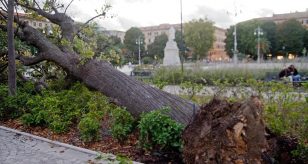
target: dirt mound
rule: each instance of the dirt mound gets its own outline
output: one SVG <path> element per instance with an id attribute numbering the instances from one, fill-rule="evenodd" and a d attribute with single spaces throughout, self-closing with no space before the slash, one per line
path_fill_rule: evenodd
<path id="1" fill-rule="evenodd" d="M 256 97 L 253 97 L 245 102 L 230 103 L 225 100 L 215 98 L 208 104 L 202 107 L 195 117 L 192 123 L 186 127 L 183 134 L 184 146 L 183 153 L 184 163 L 234 163 L 238 164 L 247 163 L 264 163 L 262 159 L 262 153 L 267 149 L 268 145 L 265 136 L 265 126 L 262 120 L 262 114 L 263 106 L 260 100 Z"/>

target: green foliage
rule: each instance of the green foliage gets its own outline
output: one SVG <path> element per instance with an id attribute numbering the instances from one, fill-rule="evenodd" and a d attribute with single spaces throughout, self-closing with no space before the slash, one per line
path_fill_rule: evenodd
<path id="1" fill-rule="evenodd" d="M 181 89 L 182 89 L 186 92 L 184 93 L 188 95 L 190 100 L 192 100 L 193 97 L 199 92 L 203 89 L 203 85 L 201 84 L 194 83 L 189 81 L 186 81 L 180 84 Z"/>
<path id="2" fill-rule="evenodd" d="M 214 41 L 215 40 L 214 35 L 215 30 L 212 22 L 206 19 L 201 19 L 197 20 L 193 20 L 185 24 L 184 29 L 185 42 L 187 43 L 187 46 L 192 48 L 194 53 L 196 54 L 196 59 L 198 60 L 201 58 L 205 57 L 205 56 L 212 46 Z"/>
<path id="3" fill-rule="evenodd" d="M 237 68 L 231 69 L 227 68 L 215 69 L 208 71 L 203 70 L 199 68 L 190 69 L 186 69 L 182 72 L 180 68 L 163 68 L 155 70 L 153 78 L 153 83 L 159 85 L 161 82 L 165 85 L 178 85 L 188 81 L 192 83 L 202 84 L 209 85 L 216 85 L 218 79 L 221 85 L 223 82 L 229 86 L 237 86 L 244 83 L 248 80 L 253 78 L 258 80 L 265 79 L 266 75 L 266 72 L 277 72 L 277 70 L 271 70 L 263 69 L 265 70 L 243 69 Z"/>
<path id="4" fill-rule="evenodd" d="M 259 26 L 263 24 L 259 21 L 254 20 L 252 21 L 248 21 L 240 23 L 236 26 L 237 30 L 237 48 L 240 53 L 252 55 L 249 57 L 256 59 L 257 57 L 257 37 L 254 33 L 258 27 Z M 269 27 L 263 30 L 263 35 L 260 36 L 260 50 L 261 54 L 269 52 L 271 45 L 275 43 L 268 40 L 267 33 L 269 31 L 269 35 L 274 33 L 270 30 L 274 30 L 273 29 Z M 229 54 L 233 54 L 234 44 L 234 34 L 233 36 L 234 31 L 234 27 L 231 27 L 231 28 L 227 30 L 226 47 L 227 51 Z M 261 27 L 268 27 L 265 25 Z M 273 39 L 271 35 L 271 39 Z"/>
<path id="5" fill-rule="evenodd" d="M 131 61 L 138 61 L 138 44 L 136 44 L 136 42 L 140 37 L 140 42 L 141 40 L 142 44 L 140 44 L 141 53 L 144 52 L 145 49 L 144 44 L 144 36 L 142 32 L 139 28 L 133 27 L 126 31 L 124 39 L 124 45 L 127 49 L 128 51 L 126 55 L 129 59 Z"/>
<path id="6" fill-rule="evenodd" d="M 97 92 L 93 92 L 89 91 L 86 87 L 78 83 L 69 90 L 64 90 L 57 92 L 49 91 L 47 90 L 38 95 L 33 96 L 27 101 L 25 106 L 30 113 L 24 114 L 21 118 L 22 122 L 26 125 L 46 125 L 52 130 L 57 133 L 61 133 L 67 131 L 69 127 L 73 123 L 78 123 L 81 117 L 89 117 L 97 120 L 101 120 L 102 116 L 112 108 L 113 108 L 108 102 L 107 98 Z M 84 122 L 85 124 L 89 122 Z"/>
<path id="7" fill-rule="evenodd" d="M 75 37 L 73 43 L 73 49 L 84 58 L 86 59 L 90 59 L 94 57 L 94 50 L 95 44 L 90 42 L 86 42 L 81 39 L 77 37 Z"/>
<path id="8" fill-rule="evenodd" d="M 148 112 L 150 113 L 142 114 L 141 117 L 138 127 L 140 129 L 139 140 L 140 143 L 143 148 L 148 149 L 157 149 L 157 148 L 161 150 L 176 149 L 180 149 L 182 145 L 181 136 L 184 127 L 180 124 L 171 119 L 171 118 L 162 112 L 168 110 L 168 108 L 162 108 L 164 109 Z"/>
<path id="9" fill-rule="evenodd" d="M 29 89 L 30 83 L 27 83 L 23 85 L 18 85 L 18 88 L 16 96 L 8 96 L 8 87 L 3 85 L 0 85 L 0 119 L 9 119 L 16 118 L 22 115 L 26 109 L 25 108 L 27 101 L 32 97 L 31 92 Z"/>
<path id="10" fill-rule="evenodd" d="M 155 38 L 154 42 L 149 45 L 148 46 L 148 50 L 149 54 L 147 54 L 153 58 L 156 56 L 159 59 L 163 59 L 164 55 L 164 49 L 168 40 L 168 36 L 166 34 L 162 34 L 160 35 L 155 37 Z"/>
<path id="11" fill-rule="evenodd" d="M 142 63 L 145 64 L 152 64 L 154 61 L 155 60 L 151 57 L 147 56 L 142 58 Z"/>
<path id="12" fill-rule="evenodd" d="M 117 154 L 116 159 L 119 163 L 120 164 L 133 164 L 132 160 L 131 160 L 127 157 L 122 155 L 118 155 Z"/>
<path id="13" fill-rule="evenodd" d="M 301 54 L 304 44 L 304 39 L 305 31 L 306 31 L 304 27 L 303 27 L 301 23 L 294 19 L 292 19 L 282 23 L 277 26 L 277 41 L 278 47 L 285 47 L 285 51 L 288 52 L 297 54 Z"/>
<path id="14" fill-rule="evenodd" d="M 304 161 L 308 161 L 308 154 L 307 156 L 308 152 L 308 146 L 303 144 L 299 144 L 299 145 L 296 150 L 295 150 L 291 152 L 293 156 L 294 156 Z"/>
<path id="15" fill-rule="evenodd" d="M 264 37 L 263 35 L 262 38 L 266 37 L 266 38 L 269 42 L 270 47 L 269 48 L 269 52 L 273 55 L 275 55 L 275 52 L 278 50 L 276 36 L 277 38 L 276 34 L 277 36 L 277 30 L 276 32 L 277 24 L 276 26 L 275 22 L 271 21 L 267 21 L 265 22 L 261 25 L 261 29 L 262 29 L 264 33 Z"/>
<path id="16" fill-rule="evenodd" d="M 118 107 L 118 108 L 113 109 L 110 114 L 111 118 L 111 130 L 112 136 L 120 141 L 122 141 L 126 139 L 128 135 L 128 134 L 132 132 L 133 128 L 134 119 L 131 114 L 124 109 Z"/>
<path id="17" fill-rule="evenodd" d="M 89 116 L 85 116 L 87 117 L 82 118 L 78 125 L 78 129 L 79 129 L 81 135 L 81 139 L 84 141 L 89 142 L 89 141 L 98 140 L 100 136 L 99 129 L 100 131 L 100 122 L 97 118 Z"/>

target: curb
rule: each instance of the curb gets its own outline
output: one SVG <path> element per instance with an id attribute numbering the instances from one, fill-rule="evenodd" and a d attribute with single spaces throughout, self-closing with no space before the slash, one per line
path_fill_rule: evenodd
<path id="1" fill-rule="evenodd" d="M 48 142 L 48 143 L 57 145 L 67 148 L 77 151 L 89 154 L 89 155 L 93 155 L 97 156 L 99 153 L 98 152 L 83 148 L 82 148 L 75 146 L 64 143 L 58 142 L 59 141 L 54 141 L 49 139 L 37 136 L 27 133 L 23 132 L 13 129 L 2 126 L 0 126 L 0 130 L 1 129 L 15 133 L 25 136 L 33 138 L 44 142 Z M 110 154 L 111 155 L 115 157 L 114 155 Z"/>

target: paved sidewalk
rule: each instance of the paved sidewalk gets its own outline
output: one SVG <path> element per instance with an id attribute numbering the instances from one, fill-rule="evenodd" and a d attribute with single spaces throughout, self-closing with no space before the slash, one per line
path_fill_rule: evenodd
<path id="1" fill-rule="evenodd" d="M 98 157 L 98 153 L 90 150 L 81 148 L 51 140 L 15 130 L 0 126 L 0 164 L 84 164 L 88 163 L 92 164 L 103 163 L 119 163 L 115 161 L 115 156 L 110 154 L 106 154 L 100 155 L 98 160 L 94 159 Z"/>

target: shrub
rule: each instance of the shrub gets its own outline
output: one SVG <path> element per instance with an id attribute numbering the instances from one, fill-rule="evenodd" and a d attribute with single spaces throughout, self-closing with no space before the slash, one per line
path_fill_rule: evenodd
<path id="1" fill-rule="evenodd" d="M 24 92 L 29 90 L 29 83 L 26 83 L 26 84 L 19 86 L 17 92 L 16 96 L 8 96 L 8 87 L 3 85 L 0 85 L 0 119 L 11 119 L 16 118 L 22 115 L 25 111 L 25 106 L 29 98 L 30 98 L 33 96 L 29 93 L 31 92 Z"/>
<path id="2" fill-rule="evenodd" d="M 70 124 L 70 122 L 69 121 L 65 121 L 61 119 L 56 119 L 58 120 L 55 120 L 49 123 L 49 126 L 48 126 L 53 132 L 58 133 L 62 133 L 68 130 L 68 128 Z"/>
<path id="3" fill-rule="evenodd" d="M 141 115 L 141 119 L 139 123 L 138 127 L 140 131 L 139 138 L 141 146 L 146 149 L 154 149 L 159 148 L 160 150 L 177 149 L 177 150 L 181 148 L 182 144 L 181 135 L 182 132 L 184 127 L 180 124 L 171 119 L 171 118 L 161 111 L 168 110 L 168 108 L 163 108 L 162 110 L 158 110 L 154 111 L 144 114 Z"/>
<path id="4" fill-rule="evenodd" d="M 27 114 L 24 114 L 21 118 L 22 123 L 27 126 L 34 125 L 35 123 L 35 117 L 31 114 L 29 113 L 25 113 Z"/>
<path id="5" fill-rule="evenodd" d="M 111 116 L 111 132 L 113 137 L 120 141 L 122 141 L 126 139 L 129 133 L 131 133 L 131 132 L 133 128 L 134 119 L 131 114 L 124 109 L 123 109 L 119 107 L 113 109 L 110 114 Z"/>
<path id="6" fill-rule="evenodd" d="M 98 140 L 100 135 L 99 134 L 100 126 L 100 122 L 95 118 L 89 116 L 85 116 L 87 117 L 82 118 L 78 125 L 78 128 L 80 132 L 81 138 L 83 141 L 87 142 L 95 140 Z"/>

